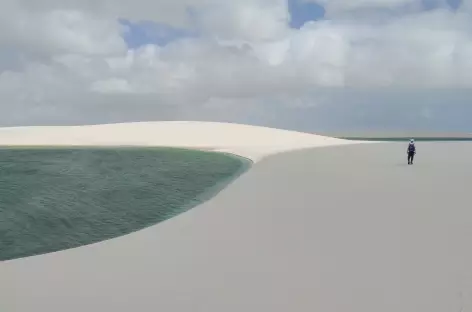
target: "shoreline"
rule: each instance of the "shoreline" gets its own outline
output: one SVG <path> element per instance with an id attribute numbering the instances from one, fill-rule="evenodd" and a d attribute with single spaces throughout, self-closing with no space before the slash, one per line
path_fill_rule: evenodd
<path id="1" fill-rule="evenodd" d="M 170 122 L 141 122 L 110 124 L 87 126 L 58 126 L 20 127 L 0 128 L 0 149 L 57 149 L 61 150 L 82 149 L 147 149 L 154 150 L 167 149 L 219 154 L 236 159 L 241 162 L 241 169 L 231 176 L 216 184 L 179 209 L 185 213 L 204 204 L 213 198 L 251 170 L 254 165 L 266 157 L 293 151 L 329 146 L 348 145 L 372 142 L 351 141 L 300 132 L 240 124 L 210 122 L 172 121 Z M 147 133 L 155 128 L 163 130 L 172 137 L 172 130 L 178 133 L 174 145 L 158 136 L 145 136 L 146 142 L 131 142 L 116 135 L 113 130 L 138 136 Z M 52 254 L 66 252 L 72 249 L 79 249 L 98 244 L 132 234 L 134 232 L 86 245 L 44 254 L 29 256 L 24 258 L 38 258 Z M 179 217 L 183 213 L 177 215 L 153 225 L 137 230 L 138 232 L 150 227 L 158 226 L 163 223 L 168 222 Z M 207 136 L 195 139 L 195 133 L 203 132 Z M 20 259 L 11 259 L 0 262 L 0 267 L 2 263 L 18 261 Z M 66 141 L 72 130 L 76 130 L 70 141 Z M 241 136 L 250 133 L 249 137 Z M 135 127 L 140 128 L 138 132 Z"/>
<path id="2" fill-rule="evenodd" d="M 194 265 L 214 265 L 207 272 L 183 266 L 188 275 L 183 274 L 188 283 L 196 283 L 201 277 L 190 278 L 189 275 L 212 274 L 219 266 L 231 265 L 217 262 L 218 256 L 227 256 L 233 252 L 233 248 L 245 248 L 249 243 L 245 228 L 254 224 L 245 214 L 245 210 L 255 214 L 259 209 L 257 202 L 251 204 L 244 193 L 225 204 L 222 200 L 239 192 L 264 166 L 262 160 L 266 159 L 270 162 L 272 156 L 308 149 L 332 146 L 370 144 L 374 142 L 350 141 L 307 133 L 246 125 L 206 122 L 147 122 L 145 123 L 115 124 L 101 126 L 37 127 L 0 129 L 0 148 L 27 148 L 33 146 L 40 148 L 177 148 L 219 153 L 245 160 L 248 166 L 221 188 L 215 186 L 218 192 L 213 196 L 202 195 L 204 202 L 198 203 L 191 209 L 159 223 L 126 235 L 71 249 L 30 257 L 0 262 L 0 309 L 4 304 L 9 305 L 3 309 L 27 312 L 42 309 L 52 311 L 63 311 L 66 303 L 69 311 L 94 310 L 122 311 L 132 309 L 125 302 L 117 303 L 126 298 L 142 305 L 140 292 L 153 295 L 145 300 L 155 298 L 155 287 L 163 287 L 162 291 L 170 290 L 160 280 L 170 272 L 189 261 Z M 169 266 L 170 271 L 166 270 L 157 275 L 154 261 L 160 261 Z M 125 291 L 129 282 L 139 285 L 138 289 L 134 286 Z M 234 265 L 247 260 L 244 254 Z M 220 253 L 221 248 L 228 248 L 225 255 Z M 255 185 L 252 192 L 258 192 L 259 186 Z M 226 214 L 234 214 L 235 221 Z M 147 309 L 155 306 L 154 300 Z M 114 289 L 118 284 L 122 290 Z M 174 274 L 183 275 L 177 270 Z M 222 241 L 225 235 L 231 235 Z M 107 300 L 111 296 L 115 301 Z M 45 283 L 50 287 L 43 287 Z"/>
<path id="3" fill-rule="evenodd" d="M 3 262 L 14 261 L 27 258 L 62 252 L 95 244 L 99 244 L 108 240 L 114 239 L 140 231 L 149 227 L 156 226 L 163 222 L 176 217 L 204 203 L 214 197 L 251 168 L 252 162 L 246 158 L 236 155 L 228 153 L 223 153 L 211 151 L 181 148 L 163 147 L 138 147 L 122 148 L 106 147 L 102 148 L 98 147 L 85 148 L 81 147 L 75 147 L 71 148 L 63 146 L 58 148 L 50 147 L 43 148 L 39 147 L 32 149 L 26 147 L 12 148 L 0 148 L 0 151 L 5 151 L 8 153 L 16 151 L 27 151 L 25 152 L 43 151 L 62 152 L 60 151 L 72 152 L 77 151 L 94 153 L 98 151 L 116 152 L 118 153 L 131 151 L 132 153 L 137 152 L 139 153 L 144 152 L 151 158 L 158 157 L 160 152 L 185 153 L 191 157 L 205 158 L 206 157 L 230 159 L 237 164 L 235 170 L 211 184 L 204 187 L 193 197 L 189 197 L 178 206 L 171 209 L 167 208 L 162 213 L 167 216 L 152 223 L 130 228 L 130 230 L 112 237 L 104 237 L 98 240 L 77 245 L 74 243 L 70 246 L 50 251 L 33 252 L 29 254 L 0 259 L 0 264 Z M 112 213 L 109 218 L 114 218 Z M 166 195 L 160 192 L 160 196 Z M 82 237 L 83 241 L 88 239 Z M 67 234 L 72 234 L 75 232 L 71 232 Z M 133 221 L 130 218 L 129 222 Z M 155 191 L 159 194 L 158 190 Z M 90 222 L 94 221 L 89 219 Z"/>

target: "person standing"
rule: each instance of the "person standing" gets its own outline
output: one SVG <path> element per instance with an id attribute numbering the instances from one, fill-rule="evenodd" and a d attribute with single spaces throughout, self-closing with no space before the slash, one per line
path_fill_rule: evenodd
<path id="1" fill-rule="evenodd" d="M 413 160 L 416 153 L 416 148 L 415 144 L 414 139 L 411 139 L 408 146 L 407 150 L 408 160 L 408 164 L 411 165 L 413 164 Z"/>

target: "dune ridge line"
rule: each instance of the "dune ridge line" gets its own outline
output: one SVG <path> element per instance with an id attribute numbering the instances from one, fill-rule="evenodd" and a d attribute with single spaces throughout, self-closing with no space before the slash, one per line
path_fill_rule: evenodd
<path id="1" fill-rule="evenodd" d="M 347 140 L 307 133 L 266 127 L 232 123 L 188 121 L 158 121 L 154 122 L 137 122 L 91 125 L 75 126 L 43 126 L 9 127 L 0 128 L 0 146 L 143 146 L 176 147 L 197 149 L 234 154 L 256 162 L 270 155 L 282 152 L 306 148 L 348 144 L 373 143 L 368 141 Z"/>

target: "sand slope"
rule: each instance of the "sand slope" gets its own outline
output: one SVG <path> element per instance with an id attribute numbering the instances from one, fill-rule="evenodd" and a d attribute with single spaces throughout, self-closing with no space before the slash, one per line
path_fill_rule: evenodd
<path id="1" fill-rule="evenodd" d="M 303 148 L 311 147 L 360 143 L 358 142 L 344 140 L 311 134 L 264 127 L 228 123 L 183 121 L 164 121 L 162 122 L 141 122 L 83 126 L 14 127 L 0 128 L 0 145 L 19 146 L 23 145 L 100 146 L 167 146 L 206 149 L 232 153 L 257 161 L 270 154 Z"/>
<path id="2" fill-rule="evenodd" d="M 300 248 L 322 233 L 309 226 L 309 220 L 297 212 L 305 204 L 298 198 L 298 204 L 287 205 L 287 200 L 301 195 L 293 192 L 298 188 L 296 182 L 277 172 L 281 169 L 288 170 L 295 164 L 282 161 L 267 169 L 259 170 L 260 160 L 274 153 L 323 146 L 352 145 L 359 142 L 347 141 L 303 133 L 251 126 L 218 123 L 182 122 L 158 122 L 74 127 L 0 128 L 0 145 L 119 145 L 172 146 L 218 150 L 238 154 L 258 162 L 252 169 L 210 201 L 181 215 L 144 230 L 104 242 L 55 253 L 0 263 L 0 310 L 20 312 L 45 311 L 53 312 L 66 311 L 206 311 L 313 311 L 317 292 L 323 288 L 313 270 L 318 265 L 308 257 L 292 253 L 294 248 Z M 294 239 L 285 233 L 299 233 L 305 240 Z M 300 164 L 299 174 L 309 168 L 309 164 Z M 313 194 L 312 188 L 309 193 L 303 194 L 308 201 Z M 284 187 L 272 190 L 272 182 Z M 272 214 L 276 211 L 286 211 L 283 215 Z"/>

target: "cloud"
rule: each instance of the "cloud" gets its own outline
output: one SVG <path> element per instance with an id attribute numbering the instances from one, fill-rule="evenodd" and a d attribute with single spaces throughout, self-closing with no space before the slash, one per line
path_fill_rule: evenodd
<path id="1" fill-rule="evenodd" d="M 103 19 L 86 12 L 52 8 L 46 11 L 31 11 L 19 4 L 7 6 L 7 10 L 3 9 L 0 14 L 0 45 L 12 47 L 23 53 L 36 53 L 48 56 L 60 53 L 99 54 L 104 55 L 125 52 L 126 45 L 121 36 L 122 29 L 116 21 Z"/>
<path id="2" fill-rule="evenodd" d="M 290 17 L 288 10 L 287 0 L 258 0 L 254 1 L 248 0 L 241 0 L 239 1 L 219 1 L 215 2 L 211 5 L 201 7 L 196 10 L 196 23 L 201 29 L 203 33 L 214 36 L 220 39 L 228 40 L 246 40 L 250 41 L 267 40 L 274 40 L 286 36 L 288 31 L 288 24 Z"/>
<path id="3" fill-rule="evenodd" d="M 382 126 L 390 116 L 394 122 L 401 124 L 395 110 L 405 112 L 406 104 L 419 120 L 428 119 L 427 125 L 431 126 L 442 107 L 430 97 L 420 96 L 437 90 L 465 90 L 472 87 L 472 9 L 465 2 L 454 11 L 442 0 L 425 9 L 424 0 L 310 0 L 326 7 L 326 18 L 310 21 L 296 29 L 290 27 L 291 20 L 287 0 L 200 0 L 196 1 L 100 0 L 95 1 L 57 0 L 30 1 L 12 0 L 7 2 L 0 13 L 0 101 L 4 112 L 0 124 L 75 123 L 106 122 L 131 119 L 213 119 L 287 126 L 288 119 L 295 126 L 301 126 L 294 116 L 309 117 L 324 128 L 341 127 L 343 123 L 354 127 L 363 123 Z M 162 36 L 162 29 L 180 29 L 194 35 L 176 37 L 162 45 L 153 42 L 130 46 L 126 40 L 132 34 L 122 19 L 130 20 L 134 28 L 144 24 L 149 38 Z M 464 109 L 464 100 L 455 100 L 459 91 L 450 91 L 439 97 Z M 416 105 L 412 94 L 421 99 L 423 105 Z M 390 106 L 381 106 L 381 102 L 388 102 Z M 388 98 L 400 100 L 402 105 Z M 379 107 L 389 112 L 386 116 Z M 151 25 L 169 25 L 164 28 Z M 415 90 L 411 94 L 403 90 Z"/>

